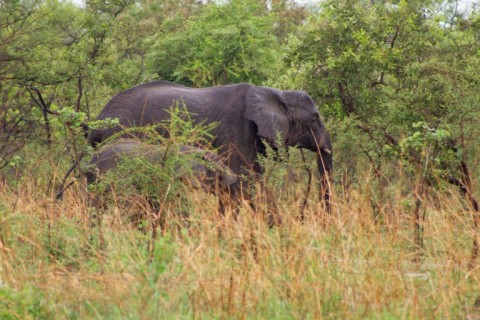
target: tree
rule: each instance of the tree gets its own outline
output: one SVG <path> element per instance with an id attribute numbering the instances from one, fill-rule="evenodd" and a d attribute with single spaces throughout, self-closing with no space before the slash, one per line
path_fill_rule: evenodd
<path id="1" fill-rule="evenodd" d="M 211 3 L 205 6 L 199 15 L 191 17 L 179 31 L 158 34 L 152 40 L 152 49 L 149 55 L 150 69 L 156 72 L 160 78 L 194 86 L 203 86 L 242 82 L 263 83 L 275 68 L 277 59 L 277 40 L 273 34 L 273 23 L 271 15 L 258 1 L 243 1 L 233 0 L 225 3 Z"/>
<path id="2" fill-rule="evenodd" d="M 54 1 L 15 1 L 1 4 L 0 17 L 0 40 L 4 45 L 0 50 L 0 102 L 0 112 L 2 123 L 0 154 L 0 167 L 7 166 L 14 154 L 30 141 L 43 142 L 50 146 L 55 136 L 62 133 L 51 120 L 62 108 L 71 108 L 78 112 L 83 112 L 90 116 L 91 110 L 105 103 L 103 96 L 111 92 L 101 85 L 124 87 L 126 80 L 130 86 L 134 78 L 130 75 L 116 78 L 117 82 L 107 81 L 113 72 L 113 66 L 117 67 L 121 64 L 117 62 L 124 52 L 117 50 L 123 34 L 118 17 L 133 4 L 133 1 L 120 1 L 109 3 L 91 1 L 86 8 L 79 8 L 70 3 Z M 123 74 L 126 75 L 132 69 L 124 69 Z"/>
<path id="3" fill-rule="evenodd" d="M 473 88 L 479 79 L 469 71 L 478 67 L 478 59 L 475 53 L 478 47 L 472 30 L 461 30 L 457 27 L 452 29 L 444 27 L 445 18 L 436 13 L 436 2 L 415 1 L 375 4 L 365 1 L 327 1 L 319 15 L 311 18 L 303 28 L 298 37 L 292 38 L 288 46 L 286 61 L 290 68 L 290 73 L 299 87 L 303 87 L 316 98 L 328 118 L 350 124 L 349 128 L 367 138 L 358 145 L 372 161 L 383 161 L 392 148 L 400 152 L 400 143 L 403 137 L 416 131 L 411 125 L 422 121 L 435 130 L 445 128 L 454 136 L 458 136 L 460 128 L 456 122 L 460 112 L 464 114 L 467 109 L 470 117 L 478 114 L 477 106 L 471 102 L 479 97 Z"/>
<path id="4" fill-rule="evenodd" d="M 452 17 L 441 1 L 326 1 L 319 14 L 313 16 L 288 43 L 286 55 L 287 71 L 295 86 L 304 88 L 315 98 L 331 125 L 336 153 L 337 180 L 341 178 L 347 187 L 357 181 L 357 168 L 366 167 L 373 170 L 377 188 L 372 194 L 371 199 L 374 210 L 377 214 L 388 206 L 387 194 L 388 186 L 397 181 L 400 174 L 407 179 L 408 190 L 412 190 L 416 201 L 416 215 L 427 192 L 425 186 L 433 183 L 438 177 L 462 188 L 472 195 L 471 171 L 478 173 L 480 169 L 475 159 L 479 147 L 478 134 L 480 111 L 478 86 L 480 75 L 476 71 L 480 68 L 477 15 Z"/>

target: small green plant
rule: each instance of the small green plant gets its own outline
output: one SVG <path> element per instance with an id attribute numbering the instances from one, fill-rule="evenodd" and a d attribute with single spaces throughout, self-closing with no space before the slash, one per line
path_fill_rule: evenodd
<path id="1" fill-rule="evenodd" d="M 433 128 L 427 123 L 422 121 L 412 124 L 413 132 L 399 142 L 402 157 L 415 167 L 415 172 L 422 172 L 423 178 L 444 177 L 450 173 L 453 168 L 457 168 L 461 157 L 461 152 L 452 147 L 451 133 L 448 130 L 440 128 Z"/>
<path id="2" fill-rule="evenodd" d="M 18 291 L 14 289 L 7 287 L 2 283 L 0 281 L 0 318 L 5 320 L 22 319 L 50 319 L 53 315 L 49 312 L 48 307 L 49 302 L 43 297 L 39 291 L 31 287 L 27 286 Z"/>
<path id="3" fill-rule="evenodd" d="M 52 119 L 52 123 L 61 128 L 55 131 L 59 137 L 64 136 L 66 139 L 68 147 L 71 151 L 75 162 L 85 161 L 85 155 L 91 155 L 93 152 L 91 146 L 86 143 L 85 137 L 92 129 L 107 128 L 112 128 L 119 125 L 118 119 L 112 119 L 87 121 L 87 116 L 85 112 L 77 111 L 70 107 L 65 107 L 60 109 L 55 105 L 52 104 L 52 108 L 58 116 Z M 81 172 L 85 172 L 85 170 L 81 170 Z"/>

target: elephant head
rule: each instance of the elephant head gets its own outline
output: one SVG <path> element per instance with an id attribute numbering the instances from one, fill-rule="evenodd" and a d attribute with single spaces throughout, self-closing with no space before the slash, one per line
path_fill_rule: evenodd
<path id="1" fill-rule="evenodd" d="M 328 133 L 321 119 L 318 111 L 311 97 L 305 91 L 282 91 L 266 87 L 253 87 L 248 90 L 246 97 L 246 108 L 244 116 L 256 123 L 258 130 L 258 135 L 266 139 L 273 145 L 295 146 L 313 151 L 317 154 L 317 161 L 320 180 L 320 185 L 321 195 L 328 208 L 330 196 L 330 178 L 333 168 L 332 144 Z"/>

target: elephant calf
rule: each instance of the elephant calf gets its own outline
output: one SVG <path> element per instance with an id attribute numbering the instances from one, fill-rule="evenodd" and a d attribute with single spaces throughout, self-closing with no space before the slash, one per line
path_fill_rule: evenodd
<path id="1" fill-rule="evenodd" d="M 166 146 L 151 144 L 132 139 L 118 139 L 102 147 L 95 153 L 90 161 L 89 169 L 85 174 L 88 184 L 92 185 L 102 180 L 101 177 L 115 169 L 120 169 L 121 164 L 127 164 L 127 172 L 118 170 L 111 181 L 121 188 L 134 186 L 133 192 L 137 192 L 146 197 L 148 201 L 154 210 L 153 219 L 149 220 L 152 225 L 152 234 L 156 234 L 158 225 L 163 231 L 165 227 L 165 217 L 160 211 L 163 194 L 159 199 L 158 189 L 170 190 L 166 185 L 159 186 L 154 184 L 163 183 L 167 184 L 171 182 L 170 173 L 188 185 L 219 195 L 219 210 L 221 214 L 225 213 L 225 200 L 224 193 L 230 193 L 238 183 L 239 177 L 232 173 L 224 163 L 223 158 L 213 153 L 195 147 L 185 146 L 180 147 L 176 156 L 185 157 L 184 162 L 180 164 L 173 164 L 174 171 L 164 171 L 165 175 L 156 176 L 156 170 L 165 170 L 165 164 L 169 156 Z M 130 217 L 130 222 L 140 225 L 145 221 L 145 212 L 138 213 L 134 210 Z M 101 193 L 89 199 L 94 207 L 102 206 Z M 149 175 L 162 178 L 151 180 Z M 102 215 L 96 215 L 98 220 Z M 146 167 L 147 171 L 141 171 Z M 128 178 L 133 178 L 132 182 Z M 116 190 L 124 192 L 126 190 Z"/>
<path id="2" fill-rule="evenodd" d="M 232 186 L 238 184 L 239 177 L 231 172 L 224 162 L 223 158 L 214 153 L 203 150 L 199 148 L 188 146 L 180 146 L 180 155 L 191 156 L 186 165 L 191 169 L 180 174 L 183 181 L 197 188 L 201 188 L 207 191 L 217 194 L 226 191 Z M 158 165 L 160 171 L 162 162 L 165 158 L 166 147 L 161 145 L 154 145 L 132 139 L 119 139 L 104 146 L 94 154 L 90 162 L 91 168 L 85 175 L 87 179 L 87 183 L 90 185 L 96 182 L 98 177 L 117 167 L 123 161 L 131 159 L 138 158 L 154 165 Z"/>

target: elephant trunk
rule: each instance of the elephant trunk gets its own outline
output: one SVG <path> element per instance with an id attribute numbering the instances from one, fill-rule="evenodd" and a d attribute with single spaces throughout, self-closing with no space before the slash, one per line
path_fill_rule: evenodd
<path id="1" fill-rule="evenodd" d="M 318 150 L 317 155 L 317 164 L 319 176 L 319 185 L 320 183 L 319 192 L 320 192 L 319 197 L 323 203 L 326 210 L 330 212 L 331 205 L 330 201 L 331 197 L 333 165 L 333 154 L 331 142 L 330 138 L 327 134 L 323 134 L 321 138 L 317 142 Z"/>

